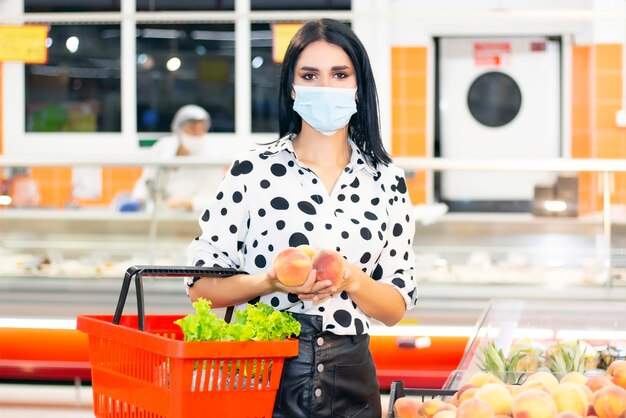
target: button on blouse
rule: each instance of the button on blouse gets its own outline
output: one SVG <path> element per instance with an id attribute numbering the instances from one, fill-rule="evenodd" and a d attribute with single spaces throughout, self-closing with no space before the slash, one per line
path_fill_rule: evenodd
<path id="1" fill-rule="evenodd" d="M 396 166 L 379 164 L 375 167 L 350 139 L 351 158 L 330 194 L 315 173 L 299 161 L 288 136 L 244 154 L 234 161 L 220 186 L 216 197 L 201 215 L 199 222 L 203 234 L 192 242 L 189 248 L 193 265 L 238 268 L 253 274 L 268 271 L 277 252 L 286 247 L 307 244 L 316 248 L 336 250 L 349 262 L 359 267 L 374 280 L 391 285 L 400 292 L 408 310 L 415 306 L 417 290 L 414 278 L 415 256 L 412 243 L 415 227 L 412 217 L 412 208 L 406 185 L 404 172 Z M 262 301 L 280 310 L 323 316 L 323 330 L 340 335 L 356 335 L 369 332 L 370 320 L 352 301 L 346 291 L 320 302 L 302 301 L 294 294 L 275 292 L 249 302 Z"/>

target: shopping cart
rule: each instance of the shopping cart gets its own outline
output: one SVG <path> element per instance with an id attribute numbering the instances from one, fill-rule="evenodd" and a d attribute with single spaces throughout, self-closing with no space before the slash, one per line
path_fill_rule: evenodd
<path id="1" fill-rule="evenodd" d="M 232 269 L 183 267 L 133 266 L 126 271 L 116 310 L 114 315 L 78 315 L 77 329 L 88 334 L 95 416 L 101 418 L 136 418 L 265 417 L 271 417 L 285 357 L 298 355 L 298 342 L 295 338 L 282 341 L 208 342 L 184 341 L 182 330 L 173 322 L 184 315 L 145 315 L 142 276 L 174 277 L 209 276 L 228 276 L 242 272 Z M 137 315 L 122 315 L 130 285 L 134 278 L 136 288 L 137 302 Z M 229 322 L 233 307 L 227 309 L 225 320 Z"/>
<path id="2" fill-rule="evenodd" d="M 456 390 L 440 389 L 405 388 L 403 382 L 395 380 L 391 383 L 389 401 L 386 418 L 395 418 L 393 407 L 396 400 L 406 396 L 415 396 L 421 398 L 422 403 L 423 402 L 428 399 L 439 398 L 443 400 L 447 400 L 456 393 Z"/>

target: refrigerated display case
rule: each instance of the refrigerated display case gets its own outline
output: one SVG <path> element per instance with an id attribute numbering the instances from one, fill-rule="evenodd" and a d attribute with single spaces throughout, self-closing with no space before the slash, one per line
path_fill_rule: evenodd
<path id="1" fill-rule="evenodd" d="M 445 384 L 446 389 L 458 389 L 469 381 L 472 375 L 482 371 L 483 350 L 491 343 L 507 357 L 518 343 L 538 348 L 541 358 L 549 357 L 550 350 L 558 344 L 575 344 L 580 347 L 586 359 L 580 371 L 588 376 L 605 373 L 606 366 L 616 359 L 626 359 L 626 300 L 597 302 L 561 301 L 551 299 L 535 300 L 503 299 L 491 301 L 476 325 L 474 334 L 468 344 L 458 369 L 451 374 Z M 559 372 L 542 362 L 538 366 L 539 370 L 549 371 L 560 378 Z M 523 379 L 524 372 L 520 370 L 516 377 Z M 609 352 L 613 359 L 608 360 L 604 357 Z"/>

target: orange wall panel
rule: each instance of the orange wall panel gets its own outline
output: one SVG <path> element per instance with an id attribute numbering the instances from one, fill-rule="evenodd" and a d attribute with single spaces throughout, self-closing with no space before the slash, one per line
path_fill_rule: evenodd
<path id="1" fill-rule="evenodd" d="M 622 78 L 618 68 L 610 70 L 601 70 L 597 69 L 595 81 L 596 85 L 595 89 L 598 100 L 607 102 L 620 101 L 622 94 Z M 604 103 L 597 103 L 598 106 Z"/>
<path id="2" fill-rule="evenodd" d="M 597 158 L 626 159 L 626 129 L 617 127 L 615 123 L 615 112 L 622 106 L 623 82 L 623 47 L 619 44 L 598 44 L 594 46 L 593 63 L 593 73 L 594 88 L 592 99 L 593 112 L 595 123 L 593 127 L 592 156 Z M 625 174 L 616 174 L 614 191 L 611 200 L 612 204 L 626 204 L 626 190 L 622 179 Z M 597 210 L 601 210 L 603 206 L 603 195 L 598 192 L 594 197 Z"/>
<path id="3" fill-rule="evenodd" d="M 622 64 L 621 49 L 621 44 L 596 44 L 594 50 L 595 48 L 595 68 L 598 70 L 603 70 L 608 69 L 612 70 L 617 68 L 621 68 Z"/>
<path id="4" fill-rule="evenodd" d="M 573 158 L 592 158 L 591 139 L 591 47 L 574 45 L 572 48 L 572 83 L 571 87 L 572 91 L 572 136 L 571 153 Z M 591 191 L 595 184 L 590 173 L 581 173 L 579 176 L 579 212 L 581 215 L 588 214 L 594 211 L 592 203 L 593 200 Z"/>
<path id="5" fill-rule="evenodd" d="M 102 168 L 102 194 L 100 198 L 96 199 L 83 199 L 75 200 L 72 195 L 72 167 L 32 167 L 30 176 L 37 184 L 40 197 L 40 207 L 62 208 L 71 204 L 77 204 L 81 206 L 105 206 L 111 204 L 115 196 L 120 192 L 130 192 L 141 173 L 141 167 L 106 167 Z"/>
<path id="6" fill-rule="evenodd" d="M 571 149 L 573 158 L 599 158 L 622 159 L 626 158 L 626 129 L 617 127 L 615 123 L 615 113 L 622 107 L 623 81 L 622 59 L 623 49 L 620 44 L 598 44 L 591 46 L 582 46 L 576 45 L 572 47 L 572 128 Z M 603 198 L 598 187 L 598 175 L 591 173 L 580 173 L 579 178 L 579 210 L 582 215 L 602 210 Z M 612 204 L 626 204 L 626 186 L 623 179 L 625 174 L 616 174 L 615 179 L 615 186 L 612 198 Z"/>
<path id="7" fill-rule="evenodd" d="M 394 157 L 422 157 L 427 155 L 426 131 L 427 125 L 427 110 L 426 106 L 427 90 L 427 47 L 393 47 L 391 51 L 391 62 L 392 73 L 391 82 L 392 98 L 391 109 L 392 113 L 391 120 L 392 127 L 391 144 L 391 152 Z M 422 173 L 407 173 L 407 184 L 410 196 L 413 204 L 424 203 L 426 199 L 426 175 Z"/>

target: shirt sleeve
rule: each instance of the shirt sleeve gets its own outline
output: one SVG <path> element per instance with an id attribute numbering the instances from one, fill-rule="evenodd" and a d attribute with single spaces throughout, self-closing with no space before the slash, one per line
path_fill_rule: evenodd
<path id="1" fill-rule="evenodd" d="M 195 266 L 219 267 L 240 269 L 242 263 L 240 253 L 248 228 L 249 216 L 248 203 L 245 182 L 247 176 L 236 169 L 241 163 L 236 160 L 227 172 L 218 189 L 217 193 L 200 215 L 199 223 L 202 234 L 191 242 L 188 248 L 188 256 L 189 264 Z"/>
<path id="2" fill-rule="evenodd" d="M 397 167 L 387 187 L 390 198 L 389 215 L 389 222 L 387 226 L 386 244 L 380 256 L 378 264 L 373 273 L 373 278 L 381 283 L 390 284 L 398 290 L 404 299 L 407 310 L 414 308 L 418 294 L 415 278 L 415 254 L 413 246 L 415 227 L 411 201 L 407 189 L 404 171 Z"/>

